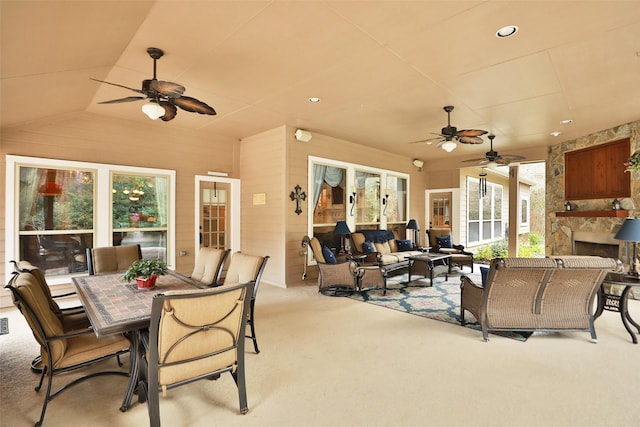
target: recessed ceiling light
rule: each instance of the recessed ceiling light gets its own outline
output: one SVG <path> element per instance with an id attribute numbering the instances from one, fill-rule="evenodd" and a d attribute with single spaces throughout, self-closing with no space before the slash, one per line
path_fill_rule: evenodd
<path id="1" fill-rule="evenodd" d="M 312 103 L 316 103 L 320 102 L 320 98 L 316 97 L 311 97 L 307 100 Z"/>
<path id="2" fill-rule="evenodd" d="M 551 132 L 550 135 L 556 137 L 560 135 L 562 133 L 558 131 L 553 131 L 555 132 Z"/>
<path id="3" fill-rule="evenodd" d="M 518 27 L 514 25 L 509 25 L 511 26 L 506 26 L 501 28 L 496 32 L 496 36 L 500 38 L 504 38 L 509 37 L 513 35 L 518 31 Z"/>
<path id="4" fill-rule="evenodd" d="M 566 120 L 562 120 L 560 123 L 565 125 L 574 123 L 572 119 L 564 119 Z"/>

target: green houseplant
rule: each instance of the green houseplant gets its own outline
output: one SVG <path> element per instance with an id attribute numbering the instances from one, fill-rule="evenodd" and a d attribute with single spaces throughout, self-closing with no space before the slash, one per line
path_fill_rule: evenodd
<path id="1" fill-rule="evenodd" d="M 135 279 L 137 282 L 139 289 L 154 288 L 157 276 L 167 274 L 168 270 L 166 263 L 164 261 L 157 259 L 142 259 L 136 261 L 128 268 L 123 277 L 123 281 L 130 282 Z"/>

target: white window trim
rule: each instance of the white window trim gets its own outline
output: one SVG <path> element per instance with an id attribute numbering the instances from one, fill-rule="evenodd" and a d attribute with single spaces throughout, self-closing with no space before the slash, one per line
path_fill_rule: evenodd
<path id="1" fill-rule="evenodd" d="M 15 260 L 18 253 L 18 243 L 17 238 L 19 226 L 15 210 L 17 206 L 17 197 L 20 183 L 16 181 L 17 166 L 49 167 L 83 169 L 95 169 L 97 186 L 96 191 L 95 220 L 95 237 L 94 246 L 108 246 L 112 245 L 111 222 L 111 183 L 111 173 L 119 173 L 161 175 L 169 176 L 169 216 L 167 248 L 167 263 L 170 269 L 175 269 L 175 183 L 176 171 L 172 170 L 74 161 L 10 155 L 6 155 L 6 185 L 5 204 L 6 208 L 5 229 L 5 248 L 6 260 Z M 56 282 L 67 283 L 71 274 L 48 280 L 52 285 Z"/>
<path id="2" fill-rule="evenodd" d="M 504 226 L 505 222 L 504 216 L 504 212 L 501 212 L 502 230 L 503 236 L 495 237 L 488 239 L 484 238 L 478 241 L 469 242 L 469 225 L 471 221 L 479 223 L 479 233 L 482 233 L 482 225 L 483 221 L 482 216 L 482 201 L 479 202 L 479 220 L 470 220 L 468 214 L 470 210 L 469 201 L 469 185 L 467 185 L 467 192 L 466 196 L 467 200 L 467 216 L 466 220 L 467 226 L 467 242 L 468 246 L 473 247 L 491 243 L 502 240 L 504 236 Z M 501 188 L 503 196 L 502 201 L 504 204 L 504 186 L 500 184 L 487 181 L 487 187 L 492 189 L 491 193 L 495 195 L 495 188 Z M 495 216 L 495 197 L 492 196 L 492 216 L 491 220 L 492 224 L 492 232 L 493 230 L 493 225 L 496 219 Z M 467 176 L 468 181 L 473 181 L 477 184 L 479 184 L 479 179 L 471 176 Z"/>
<path id="3" fill-rule="evenodd" d="M 410 211 L 410 175 L 405 173 L 362 165 L 319 157 L 308 156 L 308 187 L 312 192 L 313 184 L 313 165 L 318 163 L 323 165 L 342 168 L 346 170 L 345 182 L 350 183 L 355 182 L 355 170 L 379 174 L 381 185 L 386 182 L 387 175 L 396 176 L 407 180 L 407 189 L 406 212 L 407 217 L 406 221 L 409 221 Z M 309 237 L 313 235 L 313 197 L 307 197 L 308 233 Z M 346 222 L 351 231 L 356 229 L 355 217 L 349 216 L 349 205 L 345 203 L 346 215 Z M 382 215 L 379 224 L 380 229 L 386 229 L 387 226 L 386 215 Z M 382 201 L 380 201 L 380 213 L 383 210 Z M 344 189 L 348 193 L 349 189 Z"/>

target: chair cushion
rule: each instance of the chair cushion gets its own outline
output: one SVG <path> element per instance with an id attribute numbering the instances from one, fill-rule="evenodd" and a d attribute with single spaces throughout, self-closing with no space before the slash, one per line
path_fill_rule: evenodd
<path id="1" fill-rule="evenodd" d="M 482 284 L 483 288 L 486 284 L 487 277 L 489 270 L 489 268 L 487 267 L 480 266 L 480 268 Z"/>
<path id="2" fill-rule="evenodd" d="M 326 246 L 324 246 L 322 250 L 323 255 L 325 259 L 325 262 L 329 264 L 336 264 L 337 262 L 335 255 L 331 250 L 331 249 Z"/>
<path id="3" fill-rule="evenodd" d="M 371 253 L 375 253 L 376 251 L 374 244 L 370 241 L 366 241 L 362 244 L 363 252 L 366 254 Z"/>
<path id="4" fill-rule="evenodd" d="M 386 241 L 382 243 L 374 243 L 374 245 L 376 249 L 376 251 L 381 253 L 384 254 L 391 253 L 390 247 L 388 241 Z"/>
<path id="5" fill-rule="evenodd" d="M 202 247 L 200 250 L 196 258 L 196 263 L 193 271 L 191 275 L 191 278 L 207 285 L 214 284 L 224 252 L 224 250 L 207 247 Z"/>
<path id="6" fill-rule="evenodd" d="M 451 236 L 449 235 L 447 236 L 438 236 L 437 235 L 436 240 L 438 244 L 441 248 L 452 248 Z"/>
<path id="7" fill-rule="evenodd" d="M 413 244 L 412 240 L 397 240 L 398 251 L 402 252 L 409 251 L 413 249 Z"/>

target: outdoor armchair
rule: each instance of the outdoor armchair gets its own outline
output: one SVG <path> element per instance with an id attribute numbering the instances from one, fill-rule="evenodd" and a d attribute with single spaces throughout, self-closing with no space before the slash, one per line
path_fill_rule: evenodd
<path id="1" fill-rule="evenodd" d="M 245 380 L 244 345 L 244 337 L 249 307 L 254 285 L 252 281 L 245 284 L 189 291 L 169 291 L 155 296 L 152 303 L 150 327 L 147 333 L 142 333 L 141 339 L 145 349 L 141 355 L 141 378 L 138 389 L 142 400 L 146 399 L 151 427 L 160 426 L 160 390 L 164 395 L 169 390 L 198 380 L 214 378 L 225 372 L 230 372 L 237 386 L 239 398 L 240 414 L 246 414 L 248 409 Z"/>
<path id="2" fill-rule="evenodd" d="M 204 285 L 211 286 L 220 282 L 220 280 L 225 262 L 229 256 L 230 250 L 226 250 L 207 247 L 202 247 L 197 254 L 194 269 L 190 277 Z"/>
<path id="3" fill-rule="evenodd" d="M 41 389 L 45 376 L 47 377 L 47 387 L 41 412 L 40 419 L 35 423 L 36 427 L 42 425 L 48 404 L 53 399 L 71 387 L 87 379 L 98 376 L 110 374 L 128 376 L 128 372 L 116 371 L 94 371 L 90 374 L 80 377 L 52 392 L 53 377 L 59 374 L 77 370 L 93 364 L 100 361 L 115 357 L 130 350 L 130 342 L 122 335 L 114 335 L 98 339 L 91 328 L 67 332 L 59 318 L 52 310 L 47 296 L 33 274 L 24 272 L 14 272 L 12 278 L 5 287 L 11 291 L 14 303 L 23 315 L 31 329 L 35 338 L 40 345 L 42 364 L 42 371 L 39 382 L 35 389 L 37 392 Z"/>
<path id="4" fill-rule="evenodd" d="M 124 272 L 136 261 L 142 258 L 141 248 L 139 244 L 134 245 L 126 245 L 91 248 L 86 248 L 86 255 L 89 272 L 90 275 L 105 274 L 119 272 Z"/>
<path id="5" fill-rule="evenodd" d="M 237 252 L 232 255 L 223 283 L 224 286 L 230 286 L 250 282 L 254 283 L 248 314 L 247 323 L 250 329 L 250 334 L 245 337 L 252 339 L 255 353 L 261 352 L 258 347 L 255 329 L 255 318 L 254 313 L 257 294 L 262 275 L 266 266 L 269 256 L 258 256 Z"/>
<path id="6" fill-rule="evenodd" d="M 431 247 L 430 252 L 447 254 L 451 255 L 451 260 L 452 264 L 456 265 L 461 269 L 465 266 L 470 267 L 472 274 L 474 271 L 474 257 L 473 253 L 466 251 L 463 245 L 454 243 L 451 239 L 451 229 L 439 229 L 431 228 L 427 230 L 429 245 Z"/>

